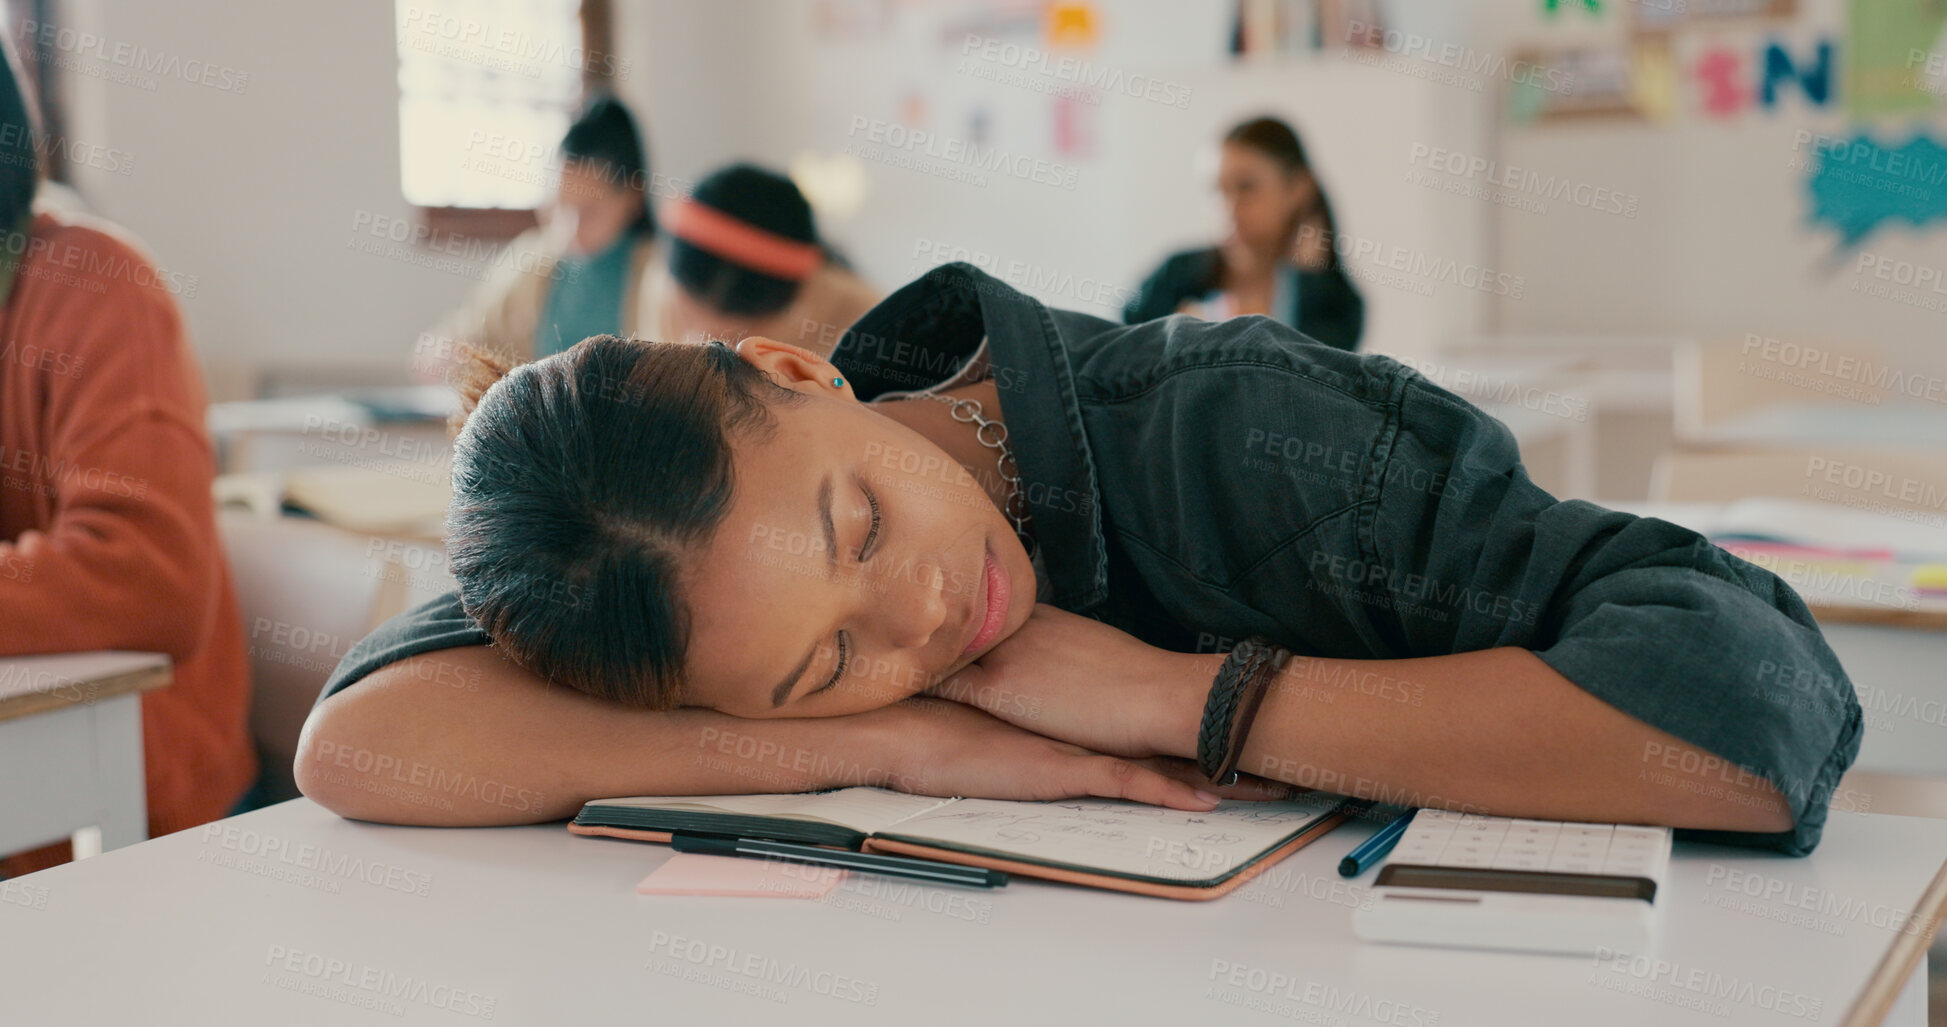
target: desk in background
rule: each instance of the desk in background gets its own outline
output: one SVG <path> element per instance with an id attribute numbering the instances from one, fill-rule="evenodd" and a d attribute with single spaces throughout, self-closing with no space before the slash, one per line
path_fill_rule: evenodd
<path id="1" fill-rule="evenodd" d="M 1906 402 L 1872 406 L 1853 404 L 1776 404 L 1742 412 L 1704 430 L 1691 444 L 1703 446 L 1801 447 L 1894 446 L 1937 448 L 1947 446 L 1947 410 L 1933 404 Z"/>
<path id="2" fill-rule="evenodd" d="M 442 418 L 457 409 L 456 394 L 442 386 L 362 389 L 211 405 L 207 419 L 226 471 L 215 483 L 223 536 L 247 633 L 252 674 L 252 729 L 261 762 L 259 794 L 281 799 L 298 795 L 290 770 L 302 724 L 329 673 L 357 641 L 390 616 L 454 587 L 440 538 L 450 495 L 451 444 Z"/>
<path id="3" fill-rule="evenodd" d="M 141 693 L 169 685 L 173 679 L 167 655 L 135 652 L 95 652 L 39 655 L 0 659 L 0 855 L 48 844 L 90 827 L 99 829 L 102 850 L 134 844 L 148 837 L 140 701 Z"/>
<path id="4" fill-rule="evenodd" d="M 1431 380 L 1481 407 L 1507 425 L 1515 436 L 1532 477 L 1552 493 L 1565 498 L 1647 494 L 1654 462 L 1673 437 L 1673 353 L 1688 344 L 1683 338 L 1657 336 L 1547 334 L 1466 336 L 1450 339 L 1436 360 L 1404 359 Z"/>
<path id="5" fill-rule="evenodd" d="M 571 836 L 560 824 L 490 829 L 397 828 L 346 821 L 300 799 L 23 879 L 41 905 L 0 902 L 0 957 L 9 1017 L 24 1023 L 407 1023 L 582 1024 L 618 1022 L 846 1024 L 1300 1022 L 1357 1025 L 1643 1024 L 1923 1024 L 1925 946 L 1947 894 L 1947 821 L 1835 812 L 1817 854 L 1800 860 L 1746 849 L 1680 843 L 1672 863 L 1656 952 L 1600 959 L 1372 945 L 1352 936 L 1352 909 L 1370 898 L 1371 877 L 1344 882 L 1334 864 L 1377 825 L 1355 821 L 1297 853 L 1233 895 L 1208 903 L 1172 902 L 1022 879 L 994 892 L 854 875 L 823 900 L 634 895 L 634 884 L 671 855 L 667 847 Z"/>
<path id="6" fill-rule="evenodd" d="M 1811 578 L 1774 567 L 1806 599 L 1826 638 L 1859 691 L 1866 722 L 1856 771 L 1947 778 L 1947 682 L 1938 671 L 1947 664 L 1947 600 L 1925 600 L 1909 608 L 1818 593 Z M 1893 531 L 1907 538 L 1931 534 L 1923 525 L 1909 523 L 1889 524 L 1879 516 L 1830 506 L 1829 519 L 1839 527 L 1826 541 L 1833 546 L 1872 547 L 1886 545 Z M 1614 509 L 1667 520 L 1709 536 L 1724 522 L 1731 503 L 1611 503 Z M 1751 501 L 1744 506 L 1783 506 L 1766 501 Z"/>

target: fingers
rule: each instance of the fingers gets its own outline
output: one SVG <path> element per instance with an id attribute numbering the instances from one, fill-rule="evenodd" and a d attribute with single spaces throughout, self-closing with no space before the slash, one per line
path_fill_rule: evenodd
<path id="1" fill-rule="evenodd" d="M 1291 797 L 1297 790 L 1290 785 L 1248 774 L 1241 775 L 1235 784 L 1224 787 L 1212 786 L 1192 761 L 1168 757 L 1156 757 L 1143 762 L 1160 773 L 1226 799 L 1254 801 L 1275 801 Z"/>
<path id="2" fill-rule="evenodd" d="M 1170 808 L 1202 812 L 1216 808 L 1217 796 L 1137 762 L 1115 757 L 1104 756 L 1089 759 L 1088 794 L 1100 797 L 1123 799 Z"/>
<path id="3" fill-rule="evenodd" d="M 1299 790 L 1288 784 L 1251 775 L 1242 775 L 1237 783 L 1226 788 L 1215 788 L 1216 793 L 1225 798 L 1255 801 L 1276 801 L 1290 798 Z"/>

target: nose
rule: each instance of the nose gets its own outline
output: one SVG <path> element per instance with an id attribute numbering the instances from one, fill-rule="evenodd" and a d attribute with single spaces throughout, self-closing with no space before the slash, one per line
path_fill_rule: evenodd
<path id="1" fill-rule="evenodd" d="M 903 649 L 917 649 L 925 647 L 947 620 L 948 608 L 944 593 L 945 575 L 936 564 L 917 564 L 900 587 L 889 591 L 880 604 L 880 627 L 889 645 Z"/>

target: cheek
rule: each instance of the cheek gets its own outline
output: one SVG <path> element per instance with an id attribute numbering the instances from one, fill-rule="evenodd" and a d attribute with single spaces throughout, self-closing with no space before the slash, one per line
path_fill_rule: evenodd
<path id="1" fill-rule="evenodd" d="M 911 660 L 880 657 L 868 657 L 855 660 L 844 681 L 837 690 L 840 694 L 836 699 L 850 712 L 861 712 L 881 707 L 905 699 L 922 690 L 930 683 L 929 675 Z"/>

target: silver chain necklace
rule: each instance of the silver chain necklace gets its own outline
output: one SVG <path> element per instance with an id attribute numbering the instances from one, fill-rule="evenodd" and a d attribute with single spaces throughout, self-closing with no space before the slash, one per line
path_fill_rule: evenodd
<path id="1" fill-rule="evenodd" d="M 1016 459 L 1008 443 L 1008 429 L 1002 422 L 984 417 L 984 407 L 979 401 L 968 398 L 958 398 L 936 393 L 926 393 L 928 397 L 948 404 L 950 417 L 957 422 L 976 424 L 976 439 L 982 446 L 998 453 L 997 470 L 1006 495 L 1003 511 L 1010 520 L 1017 535 L 1031 554 L 1036 544 L 1027 529 L 1026 502 Z"/>

